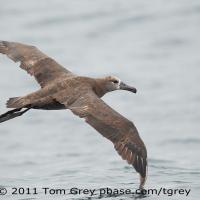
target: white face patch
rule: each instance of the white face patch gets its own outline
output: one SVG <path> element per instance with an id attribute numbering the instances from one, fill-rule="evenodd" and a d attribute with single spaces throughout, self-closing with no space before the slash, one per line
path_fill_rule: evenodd
<path id="1" fill-rule="evenodd" d="M 115 83 L 116 89 L 120 89 L 121 80 L 117 77 L 116 76 L 112 76 L 112 78 L 118 81 L 118 83 Z"/>
<path id="2" fill-rule="evenodd" d="M 117 77 L 115 76 L 108 76 L 110 77 L 106 77 L 108 82 L 107 87 L 107 91 L 111 91 L 118 90 L 120 89 L 120 85 L 122 81 Z"/>
<path id="3" fill-rule="evenodd" d="M 113 80 L 118 82 L 116 83 L 113 82 L 112 84 L 114 84 L 112 86 L 114 90 L 116 90 L 120 89 L 121 80 L 117 77 L 115 76 L 111 76 L 109 77 L 112 81 L 113 81 Z"/>
<path id="4" fill-rule="evenodd" d="M 118 89 L 120 89 L 121 80 L 118 78 L 117 90 Z"/>

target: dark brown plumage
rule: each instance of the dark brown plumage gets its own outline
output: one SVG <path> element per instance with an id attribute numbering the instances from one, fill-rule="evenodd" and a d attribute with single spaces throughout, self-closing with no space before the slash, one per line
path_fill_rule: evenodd
<path id="1" fill-rule="evenodd" d="M 135 93 L 136 89 L 125 84 L 121 80 L 116 77 L 111 76 L 97 79 L 87 77 L 77 76 L 60 65 L 55 61 L 37 49 L 36 47 L 12 42 L 0 41 L 0 53 L 5 54 L 15 62 L 21 62 L 20 67 L 35 77 L 36 81 L 40 84 L 41 89 L 30 94 L 20 97 L 10 98 L 7 102 L 7 108 L 15 108 L 0 116 L 0 123 L 22 115 L 30 109 L 44 109 L 48 110 L 69 109 L 76 115 L 82 118 L 95 129 L 114 144 L 115 148 L 121 157 L 134 167 L 140 175 L 140 189 L 144 186 L 147 174 L 147 153 L 146 148 L 138 133 L 136 128 L 133 123 L 121 115 L 110 107 L 102 100 L 100 98 L 108 92 L 120 89 L 130 91 Z"/>

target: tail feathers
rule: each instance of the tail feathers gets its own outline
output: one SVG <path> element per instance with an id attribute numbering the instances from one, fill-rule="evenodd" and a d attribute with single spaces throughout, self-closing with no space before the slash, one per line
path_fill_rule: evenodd
<path id="1" fill-rule="evenodd" d="M 7 104 L 7 108 L 20 108 L 24 107 L 24 100 L 20 97 L 14 97 L 12 98 L 11 98 L 7 101 L 6 106 Z"/>

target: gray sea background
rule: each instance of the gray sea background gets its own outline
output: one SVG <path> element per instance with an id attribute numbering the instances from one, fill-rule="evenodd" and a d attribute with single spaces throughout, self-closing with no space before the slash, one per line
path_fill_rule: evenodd
<path id="1" fill-rule="evenodd" d="M 133 199 L 143 198 L 148 200 L 159 199 L 199 199 L 200 193 L 200 52 L 200 0 L 153 0 L 149 1 L 141 0 L 41 0 L 17 0 L 0 0 L 0 40 L 16 41 L 35 45 L 68 69 L 79 75 L 98 77 L 109 75 L 115 75 L 125 82 L 136 87 L 139 91 L 136 95 L 123 91 L 112 92 L 102 98 L 105 102 L 129 119 L 133 121 L 137 128 L 148 149 L 149 167 L 146 188 L 191 189 L 190 193 L 187 197 L 183 195 L 168 196 L 169 194 L 159 196 L 155 195 L 138 196 L 132 195 L 122 195 L 114 197 L 105 196 L 100 198 L 110 200 Z M 91 196 L 85 195 L 46 195 L 39 189 L 43 187 L 69 189 L 73 187 L 93 189 L 98 189 L 104 187 L 137 189 L 139 182 L 139 178 L 134 169 L 119 157 L 112 144 L 84 122 L 69 111 L 44 111 L 32 110 L 22 117 L 0 124 L 0 188 L 7 188 L 8 194 L 0 196 L 1 200 L 60 199 L 100 199 L 98 195 Z M 32 76 L 31 77 L 5 56 L 0 55 L 0 114 L 7 111 L 5 104 L 8 98 L 27 94 L 40 88 Z M 10 195 L 13 187 L 38 188 L 39 195 Z"/>

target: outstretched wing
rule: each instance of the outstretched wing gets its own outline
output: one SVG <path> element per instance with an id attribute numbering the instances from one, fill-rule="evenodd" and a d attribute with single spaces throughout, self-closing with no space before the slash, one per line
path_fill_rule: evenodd
<path id="1" fill-rule="evenodd" d="M 60 65 L 54 60 L 43 53 L 35 47 L 19 43 L 3 41 L 0 41 L 0 53 L 5 54 L 11 59 L 15 62 L 16 62 L 20 61 L 21 63 L 20 67 L 25 70 L 31 75 L 33 75 L 42 88 L 43 87 L 48 84 L 54 80 L 64 76 L 69 76 L 73 75 L 72 73 Z"/>
<path id="2" fill-rule="evenodd" d="M 122 158 L 128 161 L 128 163 L 132 165 L 140 175 L 141 179 L 140 180 L 140 187 L 143 187 L 146 179 L 147 167 L 147 153 L 146 148 L 143 142 L 140 137 L 136 128 L 133 123 L 124 117 L 107 105 L 104 101 L 97 97 L 94 92 L 91 91 L 81 97 L 70 106 L 68 106 L 66 102 L 66 107 L 68 108 L 75 114 L 82 118 L 85 118 L 86 122 L 89 124 L 105 137 L 113 142 L 115 148 L 119 154 Z M 58 96 L 57 99 L 60 103 L 65 104 Z"/>

